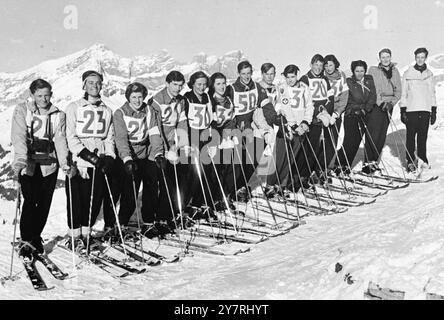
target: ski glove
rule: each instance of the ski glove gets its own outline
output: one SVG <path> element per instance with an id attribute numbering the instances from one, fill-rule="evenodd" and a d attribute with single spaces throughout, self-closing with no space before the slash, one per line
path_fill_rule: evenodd
<path id="1" fill-rule="evenodd" d="M 90 151 L 86 148 L 85 148 L 81 150 L 81 151 L 78 155 L 80 158 L 90 163 L 97 168 L 99 167 L 100 163 L 101 162 L 99 157 L 94 153 Z"/>
<path id="2" fill-rule="evenodd" d="M 75 166 L 65 165 L 62 168 L 63 173 L 70 179 L 74 177 L 76 175 L 77 171 L 76 167 Z"/>
<path id="3" fill-rule="evenodd" d="M 328 127 L 330 125 L 331 117 L 325 110 L 321 112 L 316 116 L 317 119 L 321 121 L 324 127 Z"/>
<path id="4" fill-rule="evenodd" d="M 307 132 L 309 132 L 309 126 L 306 124 L 308 123 L 302 122 L 296 129 L 297 134 L 300 136 L 304 135 Z"/>
<path id="5" fill-rule="evenodd" d="M 170 161 L 171 163 L 176 164 L 178 163 L 179 159 L 178 154 L 177 156 L 177 152 L 170 150 L 166 153 L 166 159 Z"/>
<path id="6" fill-rule="evenodd" d="M 433 125 L 435 124 L 436 120 L 436 112 L 437 108 L 438 107 L 434 106 L 432 108 L 430 119 L 430 124 Z"/>
<path id="7" fill-rule="evenodd" d="M 127 175 L 132 176 L 134 176 L 136 171 L 137 171 L 137 165 L 133 160 L 129 160 L 124 163 L 124 169 Z"/>
<path id="8" fill-rule="evenodd" d="M 354 115 L 358 117 L 359 118 L 363 118 L 365 117 L 367 113 L 365 109 L 358 109 L 360 110 L 355 110 L 354 113 Z"/>
<path id="9" fill-rule="evenodd" d="M 156 166 L 160 169 L 165 170 L 167 165 L 167 161 L 163 155 L 158 155 L 155 159 Z"/>
<path id="10" fill-rule="evenodd" d="M 336 121 L 339 117 L 339 116 L 335 111 L 330 118 L 330 125 L 334 125 L 336 122 Z"/>
<path id="11" fill-rule="evenodd" d="M 393 103 L 389 101 L 390 102 L 384 102 L 381 106 L 381 110 L 384 112 L 392 112 L 393 108 Z"/>
<path id="12" fill-rule="evenodd" d="M 408 119 L 407 114 L 406 107 L 402 107 L 401 109 L 400 107 L 401 113 L 401 114 L 400 118 L 402 123 L 405 124 L 407 123 Z"/>
<path id="13" fill-rule="evenodd" d="M 208 154 L 211 159 L 215 159 L 214 158 L 217 152 L 217 146 L 209 146 L 208 149 Z"/>
<path id="14" fill-rule="evenodd" d="M 107 175 L 111 174 L 112 168 L 114 163 L 114 159 L 110 156 L 106 156 L 102 158 L 101 157 L 100 166 L 101 167 L 99 167 L 103 173 Z"/>

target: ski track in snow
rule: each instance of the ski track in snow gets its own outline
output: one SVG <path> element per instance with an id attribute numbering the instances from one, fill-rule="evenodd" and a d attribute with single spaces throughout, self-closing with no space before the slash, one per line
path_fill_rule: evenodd
<path id="1" fill-rule="evenodd" d="M 313 216 L 305 217 L 306 224 L 292 230 L 288 233 L 251 246 L 251 251 L 237 256 L 218 256 L 199 253 L 184 258 L 181 262 L 150 267 L 148 272 L 118 280 L 92 265 L 84 265 L 80 270 L 72 271 L 70 254 L 56 247 L 50 256 L 72 278 L 62 281 L 56 280 L 40 264 L 39 269 L 47 284 L 55 289 L 40 293 L 33 289 L 18 258 L 14 256 L 14 273 L 20 277 L 15 281 L 7 281 L 0 286 L 0 299 L 362 299 L 370 281 L 389 288 L 406 292 L 405 299 L 425 299 L 426 291 L 444 295 L 444 248 L 444 218 L 444 203 L 441 192 L 444 186 L 443 151 L 443 131 L 431 129 L 429 133 L 428 149 L 433 173 L 441 175 L 441 179 L 425 184 L 412 184 L 404 189 L 390 191 L 385 195 L 379 196 L 375 203 L 350 209 L 345 213 L 328 216 Z M 0 277 L 9 275 L 11 249 L 10 244 L 13 232 L 12 222 L 15 212 L 15 202 L 0 200 Z M 55 191 L 51 211 L 43 235 L 44 239 L 49 240 L 66 233 L 65 194 L 63 188 Z M 386 147 L 382 158 L 392 165 L 400 161 L 392 155 L 394 151 Z M 354 283 L 349 284 L 344 279 L 348 273 Z M 335 272 L 336 263 L 342 264 L 342 271 Z"/>

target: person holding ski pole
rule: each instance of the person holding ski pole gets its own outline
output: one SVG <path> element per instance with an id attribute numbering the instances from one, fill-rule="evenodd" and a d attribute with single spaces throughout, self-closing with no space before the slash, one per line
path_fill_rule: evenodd
<path id="1" fill-rule="evenodd" d="M 274 159 L 276 166 L 271 167 L 273 173 L 268 174 L 267 183 L 269 192 L 268 196 L 286 189 L 290 187 L 292 179 L 299 181 L 300 177 L 296 176 L 298 170 L 292 170 L 294 177 L 290 177 L 290 167 L 295 165 L 294 160 L 292 156 L 288 157 L 290 151 L 286 149 L 287 144 L 284 139 L 288 140 L 288 148 L 292 148 L 292 154 L 297 155 L 301 144 L 300 137 L 307 133 L 313 117 L 313 104 L 309 87 L 304 82 L 298 81 L 297 76 L 299 69 L 297 66 L 292 64 L 285 67 L 283 74 L 287 83 L 280 85 L 277 89 L 277 94 L 276 103 L 274 107 L 268 105 L 263 108 L 265 117 L 270 125 L 275 125 L 279 128 L 273 153 Z"/>
<path id="2" fill-rule="evenodd" d="M 71 238 L 74 237 L 74 246 L 75 250 L 88 247 L 91 228 L 95 223 L 104 199 L 108 192 L 105 182 L 105 175 L 110 175 L 115 157 L 114 128 L 112 122 L 112 111 L 101 99 L 100 92 L 102 88 L 103 76 L 96 71 L 90 70 L 83 73 L 82 78 L 83 88 L 85 92 L 83 97 L 69 104 L 66 109 L 66 135 L 69 149 L 73 156 L 73 161 L 77 166 L 78 174 L 71 179 L 71 190 L 67 190 L 68 202 L 72 201 L 72 210 L 73 222 L 70 218 L 70 209 L 68 205 L 68 218 L 69 236 L 65 245 L 71 250 Z M 71 193 L 72 199 L 68 198 Z"/>
<path id="3" fill-rule="evenodd" d="M 334 110 L 330 119 L 330 124 L 328 127 L 324 127 L 324 131 L 325 155 L 321 147 L 321 154 L 318 158 L 323 169 L 326 165 L 328 171 L 330 169 L 334 158 L 336 154 L 335 149 L 337 145 L 339 133 L 342 122 L 342 116 L 347 104 L 349 92 L 345 73 L 339 70 L 340 63 L 334 55 L 331 54 L 324 57 L 324 74 L 329 81 L 334 99 Z"/>
<path id="4" fill-rule="evenodd" d="M 376 94 L 376 90 L 372 76 L 366 74 L 367 70 L 367 66 L 366 61 L 358 60 L 351 63 L 351 68 L 353 75 L 347 79 L 347 83 L 349 90 L 349 96 L 346 108 L 344 114 L 344 140 L 337 159 L 335 171 L 339 177 L 341 171 L 343 174 L 351 174 L 351 169 L 347 164 L 352 164 L 357 152 L 365 130 L 364 124 L 368 122 L 369 113 L 372 112 L 377 99 Z M 343 168 L 338 168 L 342 164 Z"/>
<path id="5" fill-rule="evenodd" d="M 60 166 L 64 173 L 70 176 L 74 173 L 74 169 L 68 165 L 68 151 L 65 133 L 65 114 L 51 103 L 52 87 L 48 82 L 42 79 L 37 79 L 32 82 L 29 88 L 31 96 L 29 101 L 19 104 L 14 110 L 11 129 L 11 140 L 14 153 L 13 167 L 15 178 L 20 184 L 24 199 L 20 224 L 20 234 L 21 238 L 19 256 L 32 260 L 33 254 L 43 254 L 44 250 L 41 235 L 47 221 L 48 216 L 57 179 L 58 170 Z"/>
<path id="6" fill-rule="evenodd" d="M 158 166 L 163 160 L 163 144 L 158 125 L 160 121 L 160 113 L 151 106 L 147 105 L 144 101 L 148 94 L 147 88 L 141 83 L 135 82 L 128 85 L 125 92 L 126 102 L 118 109 L 114 113 L 113 119 L 115 131 L 115 139 L 119 157 L 121 161 L 122 181 L 122 193 L 120 201 L 119 220 L 124 234 L 128 234 L 128 224 L 137 206 L 134 200 L 138 198 L 139 188 L 143 182 L 142 204 L 141 211 L 143 223 L 141 232 L 150 239 L 158 235 L 155 225 L 158 210 L 162 204 L 159 204 L 159 183 L 162 179 L 159 173 Z"/>
<path id="7" fill-rule="evenodd" d="M 189 148 L 187 148 L 189 140 L 188 135 L 188 122 L 185 111 L 185 98 L 180 94 L 186 81 L 183 74 L 178 71 L 173 70 L 166 75 L 166 86 L 149 100 L 148 104 L 161 115 L 161 123 L 158 124 L 163 143 L 163 147 L 165 151 L 165 157 L 168 161 L 162 170 L 165 174 L 166 186 L 161 174 L 159 201 L 159 209 L 157 213 L 157 220 L 156 229 L 160 235 L 173 233 L 176 225 L 176 211 L 181 219 L 183 213 L 183 190 L 180 189 L 179 176 L 181 167 L 179 165 L 179 151 L 185 155 L 185 159 L 189 154 Z M 170 213 L 169 198 L 175 199 L 173 204 L 175 212 Z M 166 193 L 168 189 L 171 194 Z"/>
<path id="8" fill-rule="evenodd" d="M 219 157 L 214 157 L 220 161 L 216 166 L 222 185 L 223 193 L 216 188 L 213 193 L 213 197 L 215 202 L 216 211 L 222 211 L 227 209 L 224 199 L 226 199 L 231 210 L 236 210 L 232 197 L 236 190 L 233 177 L 234 171 L 234 148 L 239 142 L 233 131 L 237 127 L 234 118 L 234 105 L 227 93 L 227 80 L 225 75 L 219 72 L 215 72 L 210 78 L 208 94 L 213 107 L 213 119 L 212 126 L 213 132 L 217 132 L 221 142 L 218 148 L 220 150 Z"/>
<path id="9" fill-rule="evenodd" d="M 193 219 L 207 219 L 214 216 L 214 206 L 211 188 L 216 185 L 213 168 L 209 157 L 214 158 L 216 154 L 219 137 L 217 137 L 217 131 L 214 132 L 214 145 L 209 144 L 213 139 L 213 135 L 211 126 L 213 119 L 213 108 L 209 96 L 206 92 L 209 80 L 208 76 L 203 71 L 197 71 L 191 75 L 187 84 L 191 91 L 184 93 L 185 101 L 185 108 L 188 121 L 190 144 L 192 149 L 187 181 L 188 196 L 185 202 L 188 204 L 187 211 L 189 216 Z"/>
<path id="10" fill-rule="evenodd" d="M 300 171 L 302 187 L 306 188 L 310 187 L 309 180 L 313 183 L 318 183 L 319 179 L 323 179 L 322 169 L 318 165 L 319 162 L 317 158 L 321 148 L 320 139 L 324 126 L 329 128 L 334 109 L 334 98 L 328 78 L 324 75 L 323 70 L 325 61 L 321 54 L 316 54 L 311 58 L 310 71 L 301 77 L 299 81 L 304 83 L 309 87 L 313 103 L 313 118 L 306 138 L 297 156 L 297 165 Z"/>
<path id="11" fill-rule="evenodd" d="M 388 127 L 390 123 L 390 118 L 393 111 L 393 107 L 397 104 L 401 97 L 402 88 L 401 81 L 401 77 L 395 63 L 391 62 L 392 53 L 390 49 L 384 48 L 379 53 L 379 62 L 378 66 L 371 66 L 368 73 L 373 77 L 376 89 L 377 100 L 376 105 L 368 117 L 368 133 L 371 139 L 366 139 L 365 144 L 367 158 L 362 168 L 362 172 L 366 174 L 372 174 L 380 170 L 378 163 L 386 138 Z"/>
<path id="12" fill-rule="evenodd" d="M 407 171 L 412 173 L 417 178 L 424 170 L 431 170 L 427 156 L 427 138 L 429 126 L 435 124 L 437 109 L 434 78 L 432 71 L 427 66 L 426 61 L 429 53 L 426 48 L 417 48 L 414 53 L 416 62 L 414 66 L 410 66 L 403 76 L 402 81 L 402 93 L 400 102 L 401 120 L 406 126 L 406 151 Z M 417 162 L 415 158 L 415 150 L 417 153 Z"/>
<path id="13" fill-rule="evenodd" d="M 237 159 L 239 165 L 235 166 L 238 187 L 237 196 L 240 201 L 247 202 L 251 195 L 251 189 L 248 184 L 258 165 L 265 148 L 265 144 L 271 144 L 273 128 L 269 126 L 264 117 L 262 109 L 267 104 L 272 105 L 268 97 L 267 91 L 258 83 L 252 80 L 253 67 L 249 61 L 243 61 L 238 64 L 237 68 L 239 76 L 237 80 L 227 88 L 228 94 L 234 105 L 236 127 L 242 136 L 242 155 L 239 151 L 239 156 L 243 159 Z M 244 170 L 243 175 L 239 169 Z"/>

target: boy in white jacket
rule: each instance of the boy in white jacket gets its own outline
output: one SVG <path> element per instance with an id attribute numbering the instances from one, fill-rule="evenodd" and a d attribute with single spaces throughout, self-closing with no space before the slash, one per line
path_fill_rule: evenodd
<path id="1" fill-rule="evenodd" d="M 428 161 L 426 152 L 427 138 L 429 123 L 432 125 L 436 122 L 436 105 L 435 86 L 433 78 L 433 73 L 427 68 L 426 61 L 428 54 L 427 48 L 419 48 L 414 51 L 416 64 L 412 66 L 404 73 L 402 81 L 402 93 L 400 102 L 401 116 L 401 120 L 406 126 L 406 140 L 407 152 L 406 156 L 408 172 L 415 172 L 430 168 Z M 415 160 L 415 141 L 417 146 L 416 149 L 418 159 L 422 163 L 418 166 Z"/>

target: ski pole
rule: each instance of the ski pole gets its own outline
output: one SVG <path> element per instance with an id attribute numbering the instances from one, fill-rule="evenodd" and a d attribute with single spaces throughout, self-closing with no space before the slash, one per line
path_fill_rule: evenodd
<path id="1" fill-rule="evenodd" d="M 297 201 L 297 196 L 295 190 L 295 185 L 293 177 L 293 172 L 291 168 L 291 164 L 288 147 L 287 139 L 285 135 L 284 123 L 283 122 L 283 117 L 281 117 L 281 126 L 285 148 L 287 159 L 289 170 L 291 181 L 293 192 L 293 193 L 295 200 L 297 211 L 297 215 L 298 223 L 300 223 L 299 208 L 298 210 Z M 288 211 L 287 214 L 288 216 Z"/>
<path id="2" fill-rule="evenodd" d="M 275 144 L 274 150 L 272 152 L 271 160 L 273 161 L 275 172 L 276 177 L 279 185 L 279 189 L 283 197 L 284 206 L 287 217 L 289 217 L 289 214 L 287 204 L 287 200 L 284 193 L 283 186 L 282 186 L 277 167 L 276 161 L 274 155 L 277 149 Z M 296 210 L 299 211 L 299 207 L 297 206 L 296 205 Z M 293 188 L 294 190 L 294 185 Z M 295 200 L 296 202 L 296 199 Z"/>
<path id="3" fill-rule="evenodd" d="M 250 192 L 247 179 L 246 178 L 245 170 L 244 170 L 242 162 L 242 159 L 240 155 L 239 150 L 235 147 L 236 152 L 239 160 L 240 170 L 241 168 L 241 173 L 245 183 L 245 187 L 247 191 L 248 195 L 250 199 L 251 200 L 252 198 L 251 192 Z M 252 210 L 253 210 L 253 213 L 256 217 L 258 225 L 259 223 L 259 211 L 256 211 L 255 213 L 253 201 L 251 201 Z M 247 205 L 246 203 L 246 207 L 245 211 L 247 211 Z M 245 148 L 246 151 L 247 149 L 247 148 L 244 144 Z M 263 193 L 264 193 L 263 187 L 262 189 Z M 236 191 L 236 195 L 237 197 L 237 193 Z"/>
<path id="4" fill-rule="evenodd" d="M 68 174 L 68 181 L 69 197 L 69 201 L 71 228 L 71 238 L 72 260 L 73 270 L 76 270 L 75 258 L 74 239 L 73 215 L 72 200 L 72 189 L 71 178 Z"/>
<path id="5" fill-rule="evenodd" d="M 337 145 L 333 138 L 332 131 L 330 127 L 328 127 L 329 134 L 333 147 L 335 154 L 335 156 L 338 162 L 340 171 L 342 176 L 344 177 L 345 175 L 343 170 L 341 161 L 337 151 Z M 348 188 L 346 184 L 346 180 L 344 179 L 339 179 L 340 182 L 346 192 L 351 196 L 350 190 Z M 355 189 L 355 186 L 353 180 L 351 182 L 353 186 L 352 189 Z"/>
<path id="6" fill-rule="evenodd" d="M 126 250 L 126 246 L 124 240 L 118 215 L 117 211 L 115 206 L 113 197 L 109 182 L 108 177 L 106 173 L 104 173 L 105 180 L 109 194 L 110 199 L 115 217 L 119 233 L 122 243 L 122 248 L 124 249 L 124 253 L 127 259 L 128 261 L 129 259 L 129 257 Z"/>
<path id="7" fill-rule="evenodd" d="M 296 157 L 294 152 L 292 148 L 290 148 L 290 152 L 292 156 L 298 178 L 300 185 L 300 189 L 305 201 L 305 202 L 308 207 L 308 202 L 303 185 L 302 180 L 299 169 L 297 163 Z M 301 136 L 300 135 L 299 141 L 301 147 L 304 142 L 305 138 L 305 134 Z M 295 199 L 296 205 L 298 205 L 298 199 Z"/>
<path id="8" fill-rule="evenodd" d="M 8 278 L 7 276 L 7 279 L 12 280 L 14 280 L 12 276 L 13 268 L 14 251 L 16 236 L 17 222 L 20 217 L 21 213 L 21 188 L 20 184 L 18 184 L 16 196 L 17 197 L 16 204 L 16 208 L 15 217 L 13 222 L 14 226 L 12 246 L 11 259 L 10 270 L 10 274 Z"/>
<path id="9" fill-rule="evenodd" d="M 86 253 L 89 257 L 89 253 L 90 235 L 91 224 L 92 214 L 93 201 L 94 193 L 94 188 L 96 172 L 96 168 L 94 165 L 93 170 L 93 174 L 91 188 L 90 203 L 89 210 L 88 223 L 88 227 L 87 244 Z M 94 151 L 94 152 L 96 155 L 98 151 L 97 147 Z"/>
<path id="10" fill-rule="evenodd" d="M 170 193 L 164 170 L 162 166 L 160 167 L 162 175 L 165 188 L 169 202 L 169 204 L 175 227 L 176 230 L 178 230 L 178 237 L 181 244 L 182 244 L 181 249 L 184 255 L 185 253 L 185 245 L 181 240 L 180 232 L 181 232 L 178 227 L 176 222 L 176 218 L 174 213 L 174 209 Z"/>
<path id="11" fill-rule="evenodd" d="M 134 199 L 135 203 L 135 207 L 137 218 L 138 229 L 140 230 L 141 229 L 140 218 L 140 212 L 137 199 L 138 190 L 136 190 L 136 185 L 134 175 L 132 175 L 132 182 Z M 144 241 L 140 241 L 142 256 L 142 260 L 145 261 L 144 255 L 143 242 Z"/>
<path id="12" fill-rule="evenodd" d="M 202 179 L 200 169 L 200 165 L 197 158 L 197 155 L 194 156 L 195 162 L 195 164 L 199 180 L 203 196 L 206 207 L 209 208 L 207 199 L 206 197 L 205 190 Z M 209 219 L 211 231 L 213 239 L 215 239 L 215 237 L 213 227 L 211 220 L 210 214 L 207 208 L 208 219 Z"/>
<path id="13" fill-rule="evenodd" d="M 236 227 L 235 221 L 232 215 L 227 198 L 225 194 L 218 174 L 214 163 L 212 158 L 210 157 L 211 162 L 214 169 L 217 180 L 222 193 L 223 198 L 230 217 L 232 221 L 233 227 L 237 235 L 238 231 Z M 207 152 L 208 150 L 208 145 L 207 147 Z"/>
<path id="14" fill-rule="evenodd" d="M 266 196 L 265 198 L 274 222 L 277 224 L 277 221 L 272 207 L 268 198 Z M 248 150 L 248 147 L 245 145 L 244 144 L 245 148 L 246 154 L 248 157 L 248 158 L 252 165 L 254 165 L 254 162 Z M 264 188 L 261 183 L 260 186 L 261 189 L 263 194 L 265 194 L 265 192 Z M 250 194 L 251 200 L 252 198 L 251 194 L 249 191 L 248 186 L 248 182 L 247 185 L 247 189 Z M 247 179 L 244 176 L 245 180 Z M 254 140 L 254 137 L 253 138 Z M 253 207 L 253 204 L 252 205 Z"/>
<path id="15" fill-rule="evenodd" d="M 398 144 L 397 138 L 395 136 L 395 144 L 397 152 L 397 153 L 400 157 L 401 153 Z M 389 122 L 390 123 L 390 127 L 393 133 L 395 133 L 395 130 L 393 126 L 391 121 L 390 120 L 390 115 L 388 110 L 387 110 Z M 404 168 L 401 163 L 400 167 L 404 178 L 404 180 L 408 180 L 407 179 Z M 396 135 L 398 135 L 397 133 L 396 131 Z"/>
<path id="16" fill-rule="evenodd" d="M 366 136 L 365 134 L 366 140 L 368 136 L 370 142 L 382 164 L 384 168 L 387 173 L 388 174 L 389 174 L 388 170 L 385 164 L 385 161 L 382 160 L 382 157 L 380 152 L 379 152 L 373 139 L 371 136 L 370 131 L 369 131 L 367 126 L 364 121 L 361 122 L 363 123 L 366 132 Z M 394 169 L 391 165 L 390 167 L 393 169 Z"/>
<path id="17" fill-rule="evenodd" d="M 301 147 L 303 152 L 307 167 L 309 174 L 311 175 L 311 166 L 303 143 L 301 143 Z M 319 208 L 323 207 L 322 206 L 320 200 L 319 195 L 315 186 L 313 182 L 313 179 L 311 179 L 312 183 L 313 183 L 312 187 L 313 187 L 314 194 L 318 203 Z M 307 138 L 303 140 L 308 142 L 306 143 L 309 143 L 309 137 L 305 137 Z M 303 187 L 301 184 L 301 189 L 303 189 Z"/>
<path id="18" fill-rule="evenodd" d="M 350 172 L 351 172 L 351 165 L 348 158 L 348 154 L 343 143 L 342 144 L 341 149 L 342 153 L 344 156 L 345 161 L 348 167 Z M 350 177 L 352 181 L 354 188 L 356 188 L 355 183 L 356 182 L 354 177 L 352 174 Z M 336 126 L 334 126 L 336 132 L 339 138 L 339 132 Z M 341 170 L 343 175 L 345 176 L 343 170 Z M 344 123 L 345 121 L 345 115 L 344 117 Z M 338 159 L 338 162 L 339 164 L 340 162 Z M 339 155 L 338 154 L 338 158 L 339 159 Z"/>
<path id="19" fill-rule="evenodd" d="M 398 136 L 399 140 L 402 144 L 406 151 L 406 153 L 410 160 L 413 165 L 414 165 L 416 171 L 418 168 L 414 161 L 412 156 L 408 150 L 406 145 L 400 136 L 398 129 L 392 117 L 388 111 L 388 114 L 390 121 L 394 127 Z"/>

